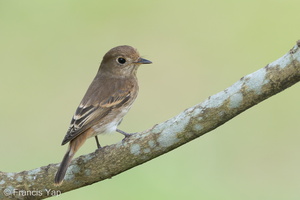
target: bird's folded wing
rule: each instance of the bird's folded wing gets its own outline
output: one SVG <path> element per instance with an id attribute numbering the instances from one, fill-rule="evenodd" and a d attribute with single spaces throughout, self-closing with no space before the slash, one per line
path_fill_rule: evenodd
<path id="1" fill-rule="evenodd" d="M 62 145 L 63 145 L 75 138 L 80 134 L 89 128 L 98 123 L 110 113 L 112 109 L 122 106 L 123 104 L 127 102 L 131 95 L 130 90 L 118 90 L 118 91 L 114 93 L 107 98 L 102 100 L 102 101 L 96 103 L 94 102 L 88 102 L 84 104 L 82 103 L 79 105 L 72 119 L 68 130 L 62 143 Z"/>

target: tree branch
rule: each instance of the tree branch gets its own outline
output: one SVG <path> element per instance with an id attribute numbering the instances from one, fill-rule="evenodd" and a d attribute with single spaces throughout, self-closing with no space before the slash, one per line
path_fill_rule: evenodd
<path id="1" fill-rule="evenodd" d="M 300 42 L 298 42 L 287 54 L 263 68 L 253 73 L 243 77 L 231 86 L 224 90 L 210 97 L 205 101 L 186 110 L 174 117 L 145 131 L 133 135 L 116 144 L 104 147 L 92 153 L 81 156 L 73 160 L 66 174 L 65 180 L 61 186 L 55 187 L 53 183 L 54 177 L 59 164 L 51 164 L 31 170 L 13 173 L 0 172 L 0 199 L 7 199 L 8 196 L 14 199 L 42 199 L 54 195 L 69 191 L 107 179 L 170 151 L 214 129 L 218 127 L 242 112 L 289 87 L 296 83 L 300 80 Z"/>

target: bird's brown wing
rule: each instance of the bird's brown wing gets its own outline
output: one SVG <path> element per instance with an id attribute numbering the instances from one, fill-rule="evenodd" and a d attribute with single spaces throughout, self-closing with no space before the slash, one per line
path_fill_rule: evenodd
<path id="1" fill-rule="evenodd" d="M 91 101 L 87 101 L 86 103 L 81 102 L 76 111 L 72 119 L 68 130 L 62 144 L 63 145 L 67 143 L 75 138 L 80 134 L 89 128 L 96 124 L 111 112 L 114 108 L 122 106 L 123 104 L 127 102 L 131 95 L 131 90 L 128 88 L 123 88 L 118 90 L 114 93 L 105 98 L 101 101 L 96 103 Z"/>

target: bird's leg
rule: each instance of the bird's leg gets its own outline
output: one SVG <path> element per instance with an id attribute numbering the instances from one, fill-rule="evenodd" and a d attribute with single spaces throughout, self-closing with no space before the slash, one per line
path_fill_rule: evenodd
<path id="1" fill-rule="evenodd" d="M 132 134 L 128 133 L 127 133 L 119 129 L 116 129 L 116 132 L 118 132 L 125 136 L 125 138 L 130 136 L 134 134 L 136 133 L 130 133 Z"/>
<path id="2" fill-rule="evenodd" d="M 95 138 L 98 150 L 99 148 L 100 150 L 101 146 L 98 139 L 97 135 L 96 134 Z"/>

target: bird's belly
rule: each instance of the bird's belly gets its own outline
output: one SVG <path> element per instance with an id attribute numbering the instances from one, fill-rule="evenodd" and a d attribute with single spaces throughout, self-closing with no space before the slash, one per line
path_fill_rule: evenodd
<path id="1" fill-rule="evenodd" d="M 108 123 L 103 123 L 105 122 L 101 121 L 97 124 L 92 127 L 94 129 L 94 133 L 90 136 L 93 137 L 100 134 L 108 133 L 112 133 L 116 131 L 117 127 L 120 123 L 123 118 L 130 109 L 131 107 L 131 105 L 128 106 L 123 108 L 121 112 L 117 115 L 116 114 L 112 120 L 112 117 L 110 122 Z"/>
<path id="2" fill-rule="evenodd" d="M 114 132 L 115 131 L 116 131 L 118 125 L 120 121 L 121 120 L 115 120 L 107 124 L 100 123 L 96 125 L 95 124 L 92 128 L 94 129 L 94 134 L 91 136 L 95 136 L 99 134 L 110 133 Z"/>

